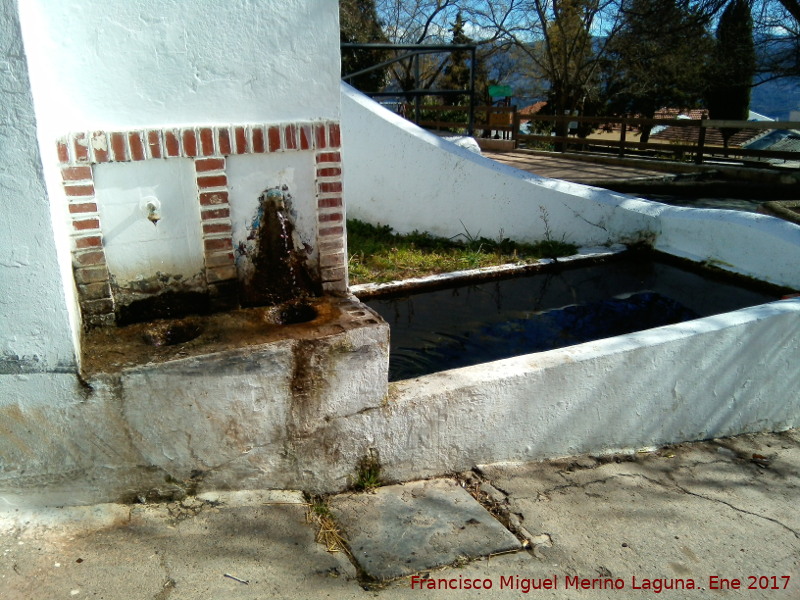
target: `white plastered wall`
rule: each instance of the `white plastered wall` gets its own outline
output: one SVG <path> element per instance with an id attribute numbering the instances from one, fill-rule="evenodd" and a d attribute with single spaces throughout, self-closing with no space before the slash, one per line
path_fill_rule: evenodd
<path id="1" fill-rule="evenodd" d="M 69 324 L 67 296 L 72 294 L 71 283 L 64 287 L 58 259 L 48 195 L 43 179 L 42 166 L 36 139 L 36 120 L 14 0 L 3 0 L 0 4 L 0 38 L 3 42 L 0 75 L 0 121 L 2 125 L 0 141 L 0 195 L 4 214 L 0 220 L 0 354 L 0 378 L 18 378 L 15 374 L 75 370 L 75 353 Z M 4 399 L 4 394 L 0 393 L 0 404 Z"/>
<path id="2" fill-rule="evenodd" d="M 13 69 L 4 72 L 2 116 L 15 124 L 0 157 L 14 178 L 0 178 L 4 193 L 21 198 L 2 243 L 2 318 L 11 323 L 1 340 L 17 354 L 39 355 L 51 372 L 2 375 L 0 402 L 0 490 L 0 511 L 37 494 L 44 504 L 84 503 L 116 498 L 115 490 L 138 491 L 152 485 L 175 460 L 161 440 L 166 437 L 185 459 L 179 475 L 193 466 L 190 460 L 199 447 L 210 457 L 231 458 L 237 450 L 244 465 L 213 464 L 216 484 L 340 488 L 367 446 L 378 447 L 390 475 L 405 478 L 469 467 L 476 461 L 540 458 L 551 455 L 797 425 L 797 301 L 790 301 L 655 333 L 649 332 L 532 357 L 516 357 L 477 371 L 460 370 L 397 386 L 388 402 L 378 393 L 369 398 L 372 408 L 347 405 L 329 421 L 299 418 L 300 425 L 321 426 L 295 456 L 309 479 L 293 478 L 281 468 L 280 434 L 244 432 L 263 447 L 263 456 L 217 429 L 205 430 L 193 405 L 175 411 L 167 387 L 157 387 L 166 398 L 146 403 L 150 389 L 121 398 L 113 381 L 80 391 L 66 316 L 71 286 L 66 212 L 53 141 L 67 131 L 127 129 L 185 124 L 288 121 L 337 117 L 339 100 L 336 3 L 325 0 L 288 1 L 281 3 L 65 0 L 26 0 L 21 7 L 47 187 L 43 184 L 33 136 L 34 120 L 12 0 L 0 0 L 3 38 L 11 40 L 4 58 Z M 363 100 L 346 101 L 347 116 L 364 119 L 362 128 L 345 130 L 347 192 L 354 214 L 371 204 L 378 221 L 414 228 L 412 215 L 438 234 L 462 233 L 459 216 L 472 233 L 538 239 L 544 234 L 543 205 L 554 233 L 586 244 L 654 234 L 658 243 L 699 256 L 741 252 L 719 242 L 732 232 L 744 232 L 735 248 L 767 249 L 745 269 L 779 269 L 771 252 L 779 248 L 788 264 L 797 264 L 796 226 L 777 230 L 767 218 L 723 218 L 713 236 L 697 241 L 712 219 L 572 184 L 526 177 L 468 154 L 442 152 L 447 142 L 430 142 L 423 133 L 355 109 Z M 212 382 L 218 395 L 208 406 L 213 414 L 256 427 L 272 428 L 251 401 L 274 393 L 245 394 L 262 369 L 233 380 L 241 393 L 233 393 L 221 378 Z M 352 341 L 341 345 L 342 366 L 330 376 L 345 385 L 365 360 Z M 176 379 L 173 364 L 168 370 L 170 386 L 199 385 L 195 371 Z M 377 354 L 369 364 L 380 375 L 385 363 Z M 156 73 L 170 85 L 149 90 Z M 720 379 L 705 393 L 711 369 Z M 263 464 L 273 464 L 275 471 L 260 479 Z M 191 440 L 185 434 L 190 425 L 202 433 Z M 50 232 L 48 196 L 56 216 Z M 344 393 L 327 394 L 326 401 L 339 402 Z M 288 352 L 283 372 L 287 378 L 292 367 Z M 150 434 L 146 444 L 130 432 Z M 279 417 L 286 404 L 271 406 Z M 60 274 L 55 251 L 64 257 Z M 745 347 L 740 361 L 729 358 Z M 74 52 L 79 42 L 90 52 Z M 200 361 L 196 372 L 209 375 Z M 145 381 L 139 372 L 130 381 Z"/>
<path id="3" fill-rule="evenodd" d="M 39 142 L 60 267 L 59 276 L 67 297 L 73 345 L 77 348 L 81 323 L 71 273 L 69 217 L 56 154 L 55 140 L 68 132 L 131 130 L 148 128 L 328 120 L 339 120 L 338 4 L 323 0 L 285 0 L 281 2 L 250 2 L 246 0 L 185 2 L 174 0 L 25 0 L 18 7 L 35 108 Z M 139 178 L 145 187 L 162 176 L 160 172 L 148 173 L 152 160 L 141 164 Z M 16 12 L 16 1 L 2 0 L 10 13 Z"/>
<path id="4" fill-rule="evenodd" d="M 252 2 L 245 0 L 184 2 L 175 0 L 27 0 L 19 5 L 40 127 L 51 132 L 132 129 L 151 126 L 275 122 L 338 118 L 338 8 L 326 0 L 283 0 L 279 2 Z"/>
<path id="5" fill-rule="evenodd" d="M 71 266 L 71 225 L 56 152 L 56 140 L 69 132 L 114 131 L 189 126 L 339 121 L 338 4 L 327 0 L 284 0 L 280 2 L 144 0 L 0 0 L 1 69 L 0 74 L 0 193 L 6 213 L 0 224 L 0 487 L 47 493 L 48 485 L 69 480 L 106 495 L 110 480 L 136 487 L 136 467 L 143 461 L 127 440 L 124 420 L 113 394 L 83 387 L 77 375 L 81 325 Z M 45 499 L 54 504 L 92 501 L 96 496 Z M 143 161 L 139 178 L 146 181 L 149 161 Z"/>
<path id="6" fill-rule="evenodd" d="M 601 244 L 646 236 L 654 221 L 647 216 L 619 210 L 619 205 L 629 197 L 603 190 L 540 177 L 525 173 L 481 156 L 422 129 L 385 109 L 350 86 L 342 83 L 342 120 L 348 217 L 391 226 L 400 233 L 418 230 L 449 237 L 465 234 L 495 238 L 501 234 L 512 239 L 531 242 L 544 239 L 548 227 L 553 237 L 580 244 Z"/>
<path id="7" fill-rule="evenodd" d="M 118 286 L 127 287 L 141 279 L 144 274 L 167 273 L 173 276 L 180 275 L 183 281 L 202 276 L 203 262 L 203 246 L 195 180 L 195 172 L 191 160 L 182 158 L 168 161 L 155 161 L 96 165 L 94 179 L 103 232 L 104 249 L 109 270 Z M 153 203 L 155 214 L 159 219 L 154 223 L 150 221 L 148 203 Z"/>

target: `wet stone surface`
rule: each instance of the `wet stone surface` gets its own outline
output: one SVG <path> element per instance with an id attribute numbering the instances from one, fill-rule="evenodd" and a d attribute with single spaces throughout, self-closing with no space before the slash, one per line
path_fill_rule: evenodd
<path id="1" fill-rule="evenodd" d="M 259 205 L 250 225 L 248 238 L 237 247 L 238 260 L 244 277 L 240 284 L 240 294 L 243 305 L 248 306 L 274 305 L 295 298 L 321 295 L 322 291 L 318 273 L 307 262 L 310 247 L 301 244 L 300 238 L 296 239 L 291 197 L 286 186 L 265 190 L 259 199 Z"/>
<path id="2" fill-rule="evenodd" d="M 84 335 L 82 368 L 85 375 L 113 372 L 136 365 L 158 363 L 291 339 L 311 340 L 337 334 L 349 329 L 377 324 L 381 318 L 362 304 L 352 299 L 326 296 L 285 303 L 279 306 L 250 308 L 181 319 L 159 319 L 146 323 L 138 323 L 122 327 L 97 328 Z"/>
<path id="3" fill-rule="evenodd" d="M 373 493 L 343 494 L 331 499 L 329 508 L 347 537 L 353 557 L 367 576 L 379 581 L 385 581 L 441 566 L 464 563 L 471 559 L 522 548 L 520 542 L 488 512 L 465 490 L 453 480 L 432 480 L 382 487 Z"/>
<path id="4" fill-rule="evenodd" d="M 199 319 L 187 318 L 186 319 L 168 320 L 160 321 L 146 328 L 143 333 L 143 339 L 148 343 L 154 346 L 166 346 L 184 343 L 192 340 L 199 336 L 203 328 Z"/>

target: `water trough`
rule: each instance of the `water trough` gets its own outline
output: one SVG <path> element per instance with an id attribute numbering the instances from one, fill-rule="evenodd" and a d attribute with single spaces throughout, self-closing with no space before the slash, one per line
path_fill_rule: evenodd
<path id="1" fill-rule="evenodd" d="M 427 283 L 421 280 L 415 286 L 365 286 L 354 290 L 391 325 L 390 380 L 402 380 L 439 371 L 560 348 L 718 314 L 779 299 L 793 290 L 740 278 L 665 255 L 641 249 L 582 258 L 545 261 L 512 278 L 498 271 L 494 280 L 482 281 L 488 273 L 476 273 L 478 281 L 466 274 L 458 279 L 459 283 L 446 288 L 420 291 Z"/>

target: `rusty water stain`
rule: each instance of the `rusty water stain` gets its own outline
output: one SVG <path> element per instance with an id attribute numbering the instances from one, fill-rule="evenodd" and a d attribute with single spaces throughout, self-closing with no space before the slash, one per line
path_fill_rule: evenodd
<path id="1" fill-rule="evenodd" d="M 85 377 L 100 373 L 113 373 L 130 367 L 222 352 L 286 340 L 318 340 L 341 333 L 345 330 L 374 324 L 374 313 L 353 299 L 324 296 L 267 307 L 246 308 L 177 320 L 166 319 L 114 328 L 97 328 L 84 333 L 82 368 Z M 190 332 L 197 331 L 197 336 L 181 342 L 173 332 L 184 327 Z M 367 310 L 366 316 L 352 316 L 353 307 Z M 167 341 L 175 339 L 175 343 L 155 343 L 160 339 Z M 154 334 L 163 330 L 163 339 Z"/>
<path id="2" fill-rule="evenodd" d="M 237 263 L 243 276 L 240 281 L 240 300 L 243 306 L 261 306 L 278 304 L 291 299 L 319 296 L 322 292 L 318 277 L 314 277 L 307 264 L 308 248 L 297 249 L 295 241 L 294 224 L 291 208 L 291 197 L 286 186 L 266 189 L 259 198 L 259 205 L 249 227 L 250 232 L 246 241 L 239 244 L 237 251 Z"/>
<path id="3" fill-rule="evenodd" d="M 320 340 L 306 340 L 299 340 L 293 348 L 293 369 L 290 385 L 292 396 L 292 401 L 289 412 L 288 430 L 291 438 L 308 436 L 319 427 L 319 411 L 327 384 L 330 344 Z"/>
<path id="4" fill-rule="evenodd" d="M 201 315 L 208 314 L 211 310 L 209 297 L 206 293 L 187 291 L 169 291 L 160 294 L 134 301 L 127 305 L 118 305 L 117 318 L 117 325 L 126 325 L 145 322 L 160 319 L 180 318 L 192 315 Z"/>
<path id="5" fill-rule="evenodd" d="M 199 319 L 195 318 L 180 319 L 167 321 L 161 321 L 153 323 L 146 327 L 143 333 L 143 337 L 146 343 L 157 347 L 174 345 L 184 343 L 193 340 L 201 334 L 203 329 L 203 324 Z"/>
<path id="6" fill-rule="evenodd" d="M 38 423 L 42 422 L 40 411 L 23 411 L 19 405 L 11 404 L 0 408 L 0 434 L 6 442 L 15 447 L 19 453 L 20 453 L 32 458 L 35 454 L 33 443 L 38 439 L 35 435 L 31 440 L 25 433 L 30 434 L 31 426 L 30 421 L 34 420 Z M 31 417 L 38 417 L 34 419 Z"/>

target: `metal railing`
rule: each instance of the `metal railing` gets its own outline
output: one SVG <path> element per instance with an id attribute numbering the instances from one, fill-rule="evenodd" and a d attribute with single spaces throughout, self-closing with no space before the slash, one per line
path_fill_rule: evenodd
<path id="1" fill-rule="evenodd" d="M 355 77 L 383 68 L 400 61 L 411 60 L 414 74 L 414 88 L 409 90 L 393 90 L 377 92 L 363 92 L 373 98 L 391 97 L 413 99 L 414 121 L 419 122 L 422 110 L 428 108 L 421 105 L 421 98 L 428 96 L 437 96 L 441 97 L 467 95 L 469 99 L 467 130 L 469 135 L 473 135 L 474 128 L 475 90 L 475 78 L 474 67 L 476 59 L 476 45 L 470 44 L 396 44 L 374 43 L 363 44 L 353 43 L 342 43 L 340 48 L 354 50 L 375 50 L 408 51 L 403 54 L 369 67 L 342 76 L 343 80 L 350 84 Z M 420 68 L 419 57 L 425 54 L 460 51 L 470 51 L 470 78 L 469 87 L 464 90 L 444 90 L 424 89 L 420 88 Z"/>
<path id="2" fill-rule="evenodd" d="M 774 130 L 800 130 L 800 122 L 790 121 L 742 121 L 698 119 L 655 119 L 616 117 L 592 117 L 540 115 L 524 115 L 522 119 L 541 124 L 538 129 L 551 129 L 550 134 L 517 134 L 518 145 L 531 142 L 553 146 L 558 151 L 576 150 L 581 151 L 615 151 L 620 156 L 645 151 L 673 154 L 693 155 L 695 163 L 702 164 L 706 158 L 717 157 L 745 159 L 750 158 L 800 161 L 800 152 L 763 150 L 708 144 L 708 130 L 716 129 L 740 130 L 745 129 L 763 132 Z M 674 142 L 636 142 L 628 136 L 637 129 L 658 127 L 697 128 L 696 138 L 692 143 Z M 599 129 L 610 126 L 614 129 L 619 126 L 619 139 L 602 139 L 594 137 L 571 135 L 553 135 L 552 132 L 565 131 L 570 123 L 589 129 Z"/>
<path id="3" fill-rule="evenodd" d="M 516 139 L 519 122 L 516 106 L 481 105 L 473 107 L 473 136 L 478 132 L 483 132 L 484 138 L 489 132 L 502 133 L 504 139 Z M 418 118 L 409 118 L 418 125 L 427 129 L 456 131 L 467 129 L 466 119 L 453 118 L 460 113 L 467 113 L 469 107 L 442 105 L 423 105 Z"/>

